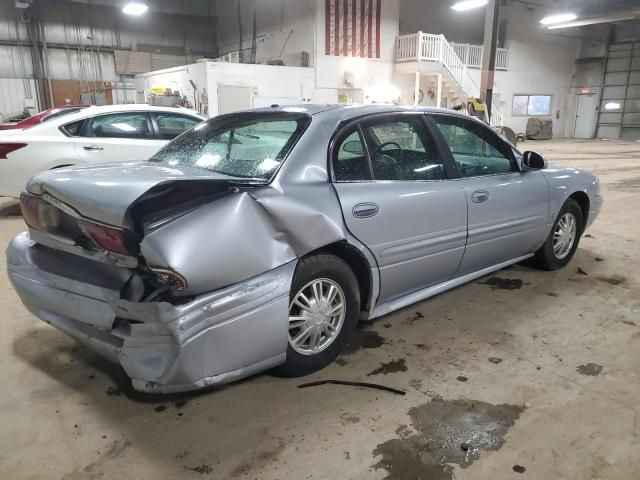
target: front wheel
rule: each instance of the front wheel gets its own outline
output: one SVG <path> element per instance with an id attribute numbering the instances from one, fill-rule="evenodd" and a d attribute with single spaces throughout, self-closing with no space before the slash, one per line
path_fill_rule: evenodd
<path id="1" fill-rule="evenodd" d="M 583 217 L 581 208 L 576 201 L 572 199 L 568 199 L 563 206 L 558 215 L 551 231 L 544 244 L 536 253 L 532 260 L 533 265 L 544 270 L 557 270 L 567 265 L 573 257 L 578 246 L 583 229 Z"/>
<path id="2" fill-rule="evenodd" d="M 288 344 L 286 362 L 276 369 L 276 373 L 291 377 L 305 375 L 322 368 L 330 363 L 340 354 L 357 325 L 360 303 L 358 283 L 354 274 L 348 265 L 338 257 L 328 254 L 317 254 L 300 260 L 294 276 L 291 289 L 288 324 Z"/>

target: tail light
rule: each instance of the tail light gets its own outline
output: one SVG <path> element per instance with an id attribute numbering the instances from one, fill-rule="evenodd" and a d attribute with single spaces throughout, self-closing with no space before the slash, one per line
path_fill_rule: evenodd
<path id="1" fill-rule="evenodd" d="M 88 221 L 82 220 L 78 220 L 78 224 L 85 235 L 90 238 L 100 247 L 108 251 L 120 254 L 126 255 L 130 254 L 125 244 L 124 234 L 123 230 L 117 228 L 111 227 Z"/>
<path id="2" fill-rule="evenodd" d="M 60 224 L 60 211 L 55 207 L 37 197 L 22 193 L 20 199 L 21 211 L 26 224 L 30 227 L 37 230 L 44 231 L 50 228 L 54 228 Z"/>
<path id="3" fill-rule="evenodd" d="M 0 143 L 0 159 L 7 159 L 7 155 L 19 149 L 26 147 L 28 145 L 25 143 Z"/>
<path id="4" fill-rule="evenodd" d="M 182 291 L 186 289 L 187 283 L 185 279 L 179 274 L 173 270 L 168 269 L 164 268 L 158 268 L 150 267 L 151 271 L 153 271 L 159 281 L 168 287 L 171 291 Z"/>
<path id="5" fill-rule="evenodd" d="M 20 198 L 20 204 L 23 217 L 28 226 L 36 230 L 46 232 L 55 232 L 63 227 L 64 221 L 62 218 L 63 214 L 60 209 L 48 202 L 36 196 L 23 193 Z M 124 231 L 118 228 L 107 226 L 87 220 L 73 218 L 70 220 L 77 224 L 75 230 L 78 234 L 77 227 L 79 227 L 82 233 L 91 240 L 99 247 L 105 250 L 124 255 L 132 255 L 126 245 Z"/>

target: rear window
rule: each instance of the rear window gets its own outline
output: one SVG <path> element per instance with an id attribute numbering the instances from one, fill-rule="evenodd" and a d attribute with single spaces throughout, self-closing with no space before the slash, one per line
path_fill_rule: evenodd
<path id="1" fill-rule="evenodd" d="M 173 166 L 194 167 L 233 177 L 270 180 L 309 124 L 310 118 L 307 114 L 280 112 L 272 113 L 246 113 L 223 115 L 197 126 L 190 131 L 171 142 L 159 151 L 151 160 Z"/>
<path id="2" fill-rule="evenodd" d="M 72 113 L 75 113 L 81 110 L 81 108 L 65 108 L 67 109 L 62 109 L 59 111 L 51 114 L 47 116 L 42 119 L 42 122 L 47 122 L 54 119 L 59 118 L 62 116 L 68 115 Z"/>

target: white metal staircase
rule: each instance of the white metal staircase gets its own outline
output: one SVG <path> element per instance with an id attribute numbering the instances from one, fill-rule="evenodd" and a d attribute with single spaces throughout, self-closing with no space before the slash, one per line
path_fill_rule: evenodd
<path id="1" fill-rule="evenodd" d="M 397 63 L 414 62 L 421 64 L 425 62 L 433 63 L 436 71 L 441 71 L 449 77 L 448 84 L 452 84 L 464 97 L 480 97 L 480 87 L 468 70 L 469 66 L 462 61 L 453 45 L 447 41 L 443 35 L 430 34 L 419 32 L 414 34 L 398 36 L 396 58 Z M 492 115 L 490 122 L 493 126 L 503 125 L 504 117 L 495 104 L 492 104 Z"/>

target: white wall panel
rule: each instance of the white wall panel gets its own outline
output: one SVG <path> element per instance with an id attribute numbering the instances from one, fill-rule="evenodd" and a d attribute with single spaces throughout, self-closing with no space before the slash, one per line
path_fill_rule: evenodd
<path id="1" fill-rule="evenodd" d="M 24 98 L 36 98 L 36 86 L 34 80 L 8 78 L 0 78 L 0 122 L 6 122 L 9 118 L 22 112 L 24 108 Z"/>

